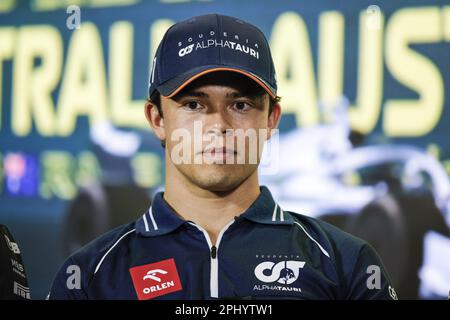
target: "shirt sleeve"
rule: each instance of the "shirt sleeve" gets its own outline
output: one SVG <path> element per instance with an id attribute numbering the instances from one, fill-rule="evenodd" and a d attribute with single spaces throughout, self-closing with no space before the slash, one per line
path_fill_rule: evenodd
<path id="1" fill-rule="evenodd" d="M 82 280 L 83 280 L 82 273 L 83 271 L 80 265 L 77 264 L 72 258 L 68 258 L 64 263 L 57 273 L 54 280 L 49 293 L 46 300 L 84 300 L 88 299 L 87 295 L 83 289 L 83 285 Z"/>
<path id="2" fill-rule="evenodd" d="M 349 278 L 347 299 L 354 300 L 398 300 L 398 298 L 389 276 L 380 258 L 373 247 L 366 243 L 362 247 L 357 258 L 351 274 Z"/>

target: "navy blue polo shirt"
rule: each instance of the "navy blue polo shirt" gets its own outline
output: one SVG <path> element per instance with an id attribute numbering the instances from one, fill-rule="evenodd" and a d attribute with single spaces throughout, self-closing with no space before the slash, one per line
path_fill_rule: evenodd
<path id="1" fill-rule="evenodd" d="M 372 247 L 364 241 L 344 232 L 328 223 L 299 214 L 282 210 L 274 200 L 266 187 L 261 187 L 259 195 L 251 206 L 221 230 L 215 245 L 211 244 L 208 233 L 193 222 L 185 220 L 178 216 L 163 198 L 163 193 L 156 194 L 149 210 L 136 221 L 112 230 L 84 247 L 67 259 L 57 274 L 49 295 L 50 299 L 219 299 L 235 297 L 262 299 L 396 299 L 396 295 L 380 259 Z"/>

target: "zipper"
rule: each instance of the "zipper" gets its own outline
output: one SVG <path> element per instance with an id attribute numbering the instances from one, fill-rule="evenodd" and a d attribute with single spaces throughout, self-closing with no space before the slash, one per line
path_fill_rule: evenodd
<path id="1" fill-rule="evenodd" d="M 218 251 L 221 240 L 224 233 L 236 220 L 233 219 L 220 231 L 215 245 L 212 245 L 211 240 L 207 231 L 193 222 L 188 222 L 192 225 L 198 228 L 204 235 L 208 244 L 210 251 L 210 296 L 213 298 L 218 298 Z"/>
<path id="2" fill-rule="evenodd" d="M 216 259 L 217 253 L 217 248 L 214 244 L 211 248 L 211 257 L 212 259 Z"/>

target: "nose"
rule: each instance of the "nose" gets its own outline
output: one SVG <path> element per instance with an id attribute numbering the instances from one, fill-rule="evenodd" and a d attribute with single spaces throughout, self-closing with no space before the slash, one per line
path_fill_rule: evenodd
<path id="1" fill-rule="evenodd" d="M 216 111 L 207 115 L 206 114 L 207 119 L 204 123 L 205 134 L 210 135 L 215 135 L 219 136 L 228 134 L 227 133 L 227 129 L 231 129 L 231 126 L 226 116 L 226 115 L 221 112 Z"/>

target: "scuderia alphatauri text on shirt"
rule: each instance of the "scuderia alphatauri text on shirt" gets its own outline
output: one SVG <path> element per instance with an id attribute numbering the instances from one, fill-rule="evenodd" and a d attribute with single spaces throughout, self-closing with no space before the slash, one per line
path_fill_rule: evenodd
<path id="1" fill-rule="evenodd" d="M 282 210 L 274 200 L 266 187 L 261 187 L 261 193 L 251 206 L 222 229 L 214 246 L 205 230 L 191 221 L 187 221 L 178 216 L 163 198 L 163 192 L 156 194 L 149 210 L 136 221 L 113 230 L 95 240 L 68 258 L 57 274 L 48 297 L 50 299 L 219 299 L 235 297 L 265 299 L 397 299 L 387 273 L 374 249 L 365 241 L 350 235 L 327 223 L 302 215 Z"/>

